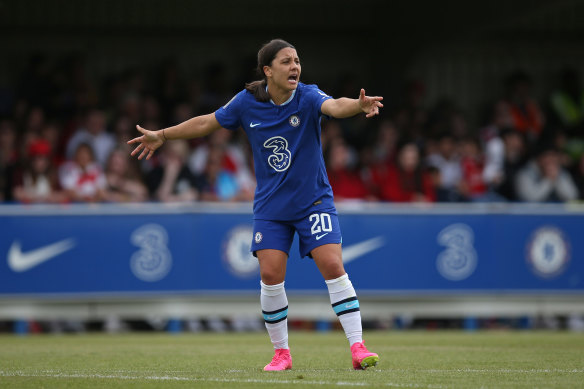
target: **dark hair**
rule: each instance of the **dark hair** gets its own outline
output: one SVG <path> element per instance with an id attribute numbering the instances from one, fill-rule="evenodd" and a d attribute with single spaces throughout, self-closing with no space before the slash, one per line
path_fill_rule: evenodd
<path id="1" fill-rule="evenodd" d="M 263 45 L 258 52 L 257 68 L 256 71 L 261 78 L 262 79 L 245 84 L 245 89 L 252 93 L 256 99 L 261 102 L 267 102 L 270 100 L 270 96 L 265 89 L 267 84 L 267 80 L 263 70 L 264 66 L 271 66 L 272 62 L 280 50 L 284 48 L 290 48 L 295 49 L 295 47 L 289 43 L 281 39 L 274 39 Z"/>

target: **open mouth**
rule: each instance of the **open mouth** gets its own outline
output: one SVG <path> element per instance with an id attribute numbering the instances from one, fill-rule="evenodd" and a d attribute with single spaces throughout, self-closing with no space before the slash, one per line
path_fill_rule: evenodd
<path id="1" fill-rule="evenodd" d="M 298 75 L 296 74 L 292 74 L 288 77 L 288 81 L 291 83 L 297 83 L 298 79 Z"/>

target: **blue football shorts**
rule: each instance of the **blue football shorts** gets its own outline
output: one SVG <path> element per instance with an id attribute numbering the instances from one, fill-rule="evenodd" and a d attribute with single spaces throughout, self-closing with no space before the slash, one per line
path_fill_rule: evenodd
<path id="1" fill-rule="evenodd" d="M 286 221 L 254 220 L 251 251 L 256 257 L 256 251 L 264 249 L 276 249 L 289 254 L 295 232 L 297 232 L 299 237 L 299 250 L 301 258 L 307 256 L 311 257 L 310 252 L 317 247 L 326 244 L 337 244 L 342 243 L 342 237 L 337 215 L 323 212 L 315 212 L 302 219 L 294 221 Z"/>

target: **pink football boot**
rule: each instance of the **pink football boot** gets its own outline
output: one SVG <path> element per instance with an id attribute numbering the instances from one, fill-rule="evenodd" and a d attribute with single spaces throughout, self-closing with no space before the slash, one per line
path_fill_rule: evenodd
<path id="1" fill-rule="evenodd" d="M 367 367 L 376 366 L 379 360 L 379 358 L 377 354 L 369 352 L 365 346 L 363 342 L 357 342 L 351 346 L 351 350 L 353 366 L 355 370 L 365 370 Z"/>
<path id="2" fill-rule="evenodd" d="M 275 354 L 272 360 L 269 364 L 264 367 L 264 371 L 278 371 L 287 370 L 292 368 L 292 360 L 291 355 L 289 349 L 276 349 Z"/>

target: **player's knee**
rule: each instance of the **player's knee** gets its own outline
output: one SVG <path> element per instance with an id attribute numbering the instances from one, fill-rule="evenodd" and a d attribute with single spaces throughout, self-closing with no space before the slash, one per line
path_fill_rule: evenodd
<path id="1" fill-rule="evenodd" d="M 285 275 L 285 273 L 283 273 L 278 269 L 261 269 L 260 272 L 261 279 L 264 284 L 269 285 L 275 285 L 280 283 L 284 281 Z"/>
<path id="2" fill-rule="evenodd" d="M 322 261 L 322 266 L 321 264 L 320 269 L 325 279 L 334 279 L 340 277 L 346 273 L 343 265 L 342 260 L 336 258 L 332 258 L 329 260 Z"/>
<path id="3" fill-rule="evenodd" d="M 336 265 L 331 267 L 328 272 L 327 279 L 332 279 L 340 277 L 346 274 L 345 270 L 341 263 L 340 265 Z"/>

